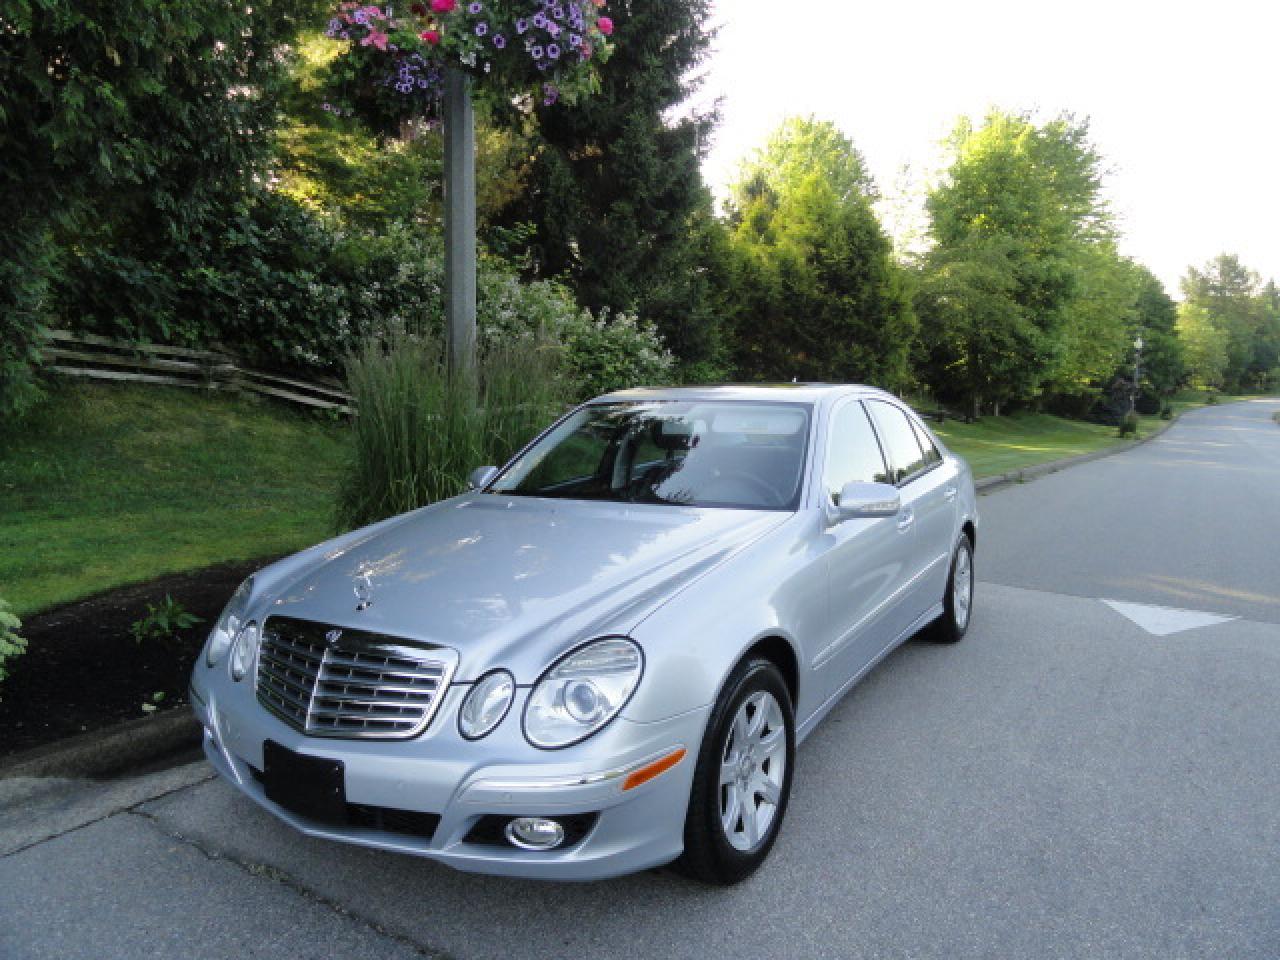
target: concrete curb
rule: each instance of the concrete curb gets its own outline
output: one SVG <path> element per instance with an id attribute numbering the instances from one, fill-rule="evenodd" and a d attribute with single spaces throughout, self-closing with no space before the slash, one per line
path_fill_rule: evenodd
<path id="1" fill-rule="evenodd" d="M 975 481 L 975 490 L 981 494 L 992 492 L 1012 484 L 1024 482 L 1080 464 L 1104 458 L 1124 451 L 1131 450 L 1160 436 L 1174 425 L 1186 411 L 1182 411 L 1148 435 L 1139 438 L 1129 443 L 1119 443 L 1110 447 L 1088 453 L 1035 465 L 1006 473 L 982 478 Z"/>
<path id="2" fill-rule="evenodd" d="M 65 739 L 13 755 L 0 761 L 0 780 L 20 777 L 35 778 L 61 777 L 74 778 L 100 777 L 143 765 L 199 743 L 201 727 L 189 708 L 183 705 L 152 717 L 143 717 Z"/>

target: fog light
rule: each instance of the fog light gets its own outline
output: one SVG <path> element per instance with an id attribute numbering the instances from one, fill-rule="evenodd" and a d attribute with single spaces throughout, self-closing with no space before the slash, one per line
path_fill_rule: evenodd
<path id="1" fill-rule="evenodd" d="M 558 846 L 564 841 L 565 831 L 557 821 L 538 817 L 521 817 L 511 820 L 505 827 L 505 835 L 509 842 L 520 848 L 528 850 L 549 850 Z"/>

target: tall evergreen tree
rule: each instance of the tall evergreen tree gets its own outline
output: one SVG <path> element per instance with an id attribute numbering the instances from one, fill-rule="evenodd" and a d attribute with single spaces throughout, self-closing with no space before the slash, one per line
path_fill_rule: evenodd
<path id="1" fill-rule="evenodd" d="M 697 90 L 700 78 L 693 73 L 707 55 L 712 33 L 708 27 L 711 0 L 615 0 L 609 5 L 617 43 L 612 57 L 601 68 L 601 92 L 569 110 L 538 105 L 534 154 L 524 196 L 507 211 L 507 219 L 536 225 L 530 253 L 539 274 L 565 276 L 585 307 L 635 311 L 656 325 L 675 354 L 686 366 L 714 360 L 719 350 L 716 318 L 708 306 L 708 282 L 697 261 L 712 204 L 698 167 L 715 120 L 714 114 L 671 115 Z"/>
<path id="2" fill-rule="evenodd" d="M 745 165 L 734 192 L 733 243 L 743 273 L 739 279 L 741 306 L 734 319 L 734 357 L 739 374 L 756 379 L 863 381 L 902 391 L 910 384 L 909 353 L 917 328 L 904 273 L 892 259 L 891 245 L 872 208 L 873 185 L 857 148 L 833 124 L 807 119 L 789 119 Z"/>

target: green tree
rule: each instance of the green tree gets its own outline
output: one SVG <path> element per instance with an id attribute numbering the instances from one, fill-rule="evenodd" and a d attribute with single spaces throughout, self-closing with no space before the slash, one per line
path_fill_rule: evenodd
<path id="1" fill-rule="evenodd" d="M 1223 253 L 1201 268 L 1190 267 L 1181 282 L 1185 300 L 1208 311 L 1214 325 L 1227 335 L 1227 364 L 1222 376 L 1224 388 L 1231 390 L 1257 388 L 1275 363 L 1267 348 L 1267 340 L 1264 336 L 1265 312 L 1262 283 L 1258 274 L 1246 267 L 1236 255 Z"/>
<path id="2" fill-rule="evenodd" d="M 0 14 L 0 114 L 5 130 L 5 162 L 0 165 L 0 203 L 16 215 L 0 241 L 0 263 L 27 260 L 47 274 L 27 277 L 24 292 L 6 295 L 0 308 L 46 317 L 57 308 L 42 291 L 52 280 L 70 318 L 93 312 L 121 331 L 169 335 L 184 315 L 174 302 L 171 272 L 155 263 L 205 247 L 229 209 L 238 207 L 252 184 L 266 178 L 279 92 L 299 14 L 313 9 L 310 0 L 268 0 L 248 6 L 204 0 L 123 0 L 113 3 L 74 3 L 69 0 L 11 0 Z M 50 244 L 63 252 L 60 257 L 39 255 Z"/>
<path id="3" fill-rule="evenodd" d="M 1176 329 L 1184 351 L 1187 369 L 1193 383 L 1202 387 L 1218 389 L 1222 387 L 1229 363 L 1229 335 L 1227 331 L 1217 326 L 1208 310 L 1199 304 L 1184 302 L 1179 306 Z"/>
<path id="4" fill-rule="evenodd" d="M 1109 242 L 1114 231 L 1101 193 L 1101 159 L 1089 141 L 1087 124 L 1066 114 L 1038 125 L 1029 115 L 992 111 L 979 126 L 961 119 L 948 142 L 951 160 L 944 179 L 930 191 L 926 201 L 935 251 L 924 263 L 925 270 L 946 268 L 953 277 L 965 273 L 983 277 L 978 290 L 1003 289 L 1009 306 L 1002 319 L 991 311 L 997 301 L 984 294 L 984 314 L 997 343 L 1023 347 L 1017 378 L 1004 391 L 1007 402 L 1029 402 L 1056 376 L 1074 381 L 1097 370 L 1116 339 L 1110 333 L 1101 351 L 1094 351 L 1090 336 L 1105 319 L 1100 310 L 1082 309 L 1076 313 L 1079 329 L 1067 334 L 1071 304 L 1082 295 L 1082 279 L 1093 268 L 1093 294 L 1105 301 L 1124 299 L 1116 295 L 1117 275 L 1111 268 L 1098 272 L 1106 257 L 1089 246 Z M 955 315 L 932 302 L 922 330 L 926 350 L 944 359 L 952 348 L 944 344 L 954 333 L 944 319 Z M 1001 383 L 998 372 L 973 369 L 966 383 Z M 971 254 L 980 258 L 973 271 L 959 270 L 958 259 Z M 934 381 L 930 385 L 939 396 L 954 392 L 949 384 Z M 935 376 L 952 368 L 936 359 L 930 366 Z M 1004 357 L 1003 352 L 972 355 L 972 364 L 984 357 Z M 993 283 L 996 277 L 1012 278 L 1012 287 Z M 1027 336 L 1027 323 L 1039 330 L 1034 338 Z M 998 256 L 1008 261 L 1002 268 L 994 262 Z M 975 392 L 967 399 L 988 402 Z M 935 287 L 926 275 L 922 288 Z"/>
<path id="5" fill-rule="evenodd" d="M 538 106 L 526 192 L 506 211 L 506 223 L 527 222 L 535 227 L 530 250 L 538 274 L 566 277 L 585 307 L 633 312 L 655 325 L 681 362 L 686 366 L 715 361 L 720 344 L 715 315 L 707 307 L 710 291 L 698 260 L 700 227 L 711 214 L 711 199 L 701 180 L 699 166 L 715 117 L 696 113 L 673 116 L 699 86 L 694 70 L 708 55 L 710 0 L 629 0 L 610 5 L 617 47 L 600 71 L 601 91 L 570 110 Z"/>
<path id="6" fill-rule="evenodd" d="M 1032 320 L 1027 309 L 1018 301 L 1019 281 L 1010 248 L 1014 245 L 1008 238 L 975 236 L 955 244 L 937 247 L 926 256 L 916 299 L 921 328 L 925 332 L 923 373 L 939 401 L 962 406 L 975 420 L 987 405 L 998 411 L 1001 405 L 1026 396 L 1036 389 L 1052 348 L 1043 329 Z"/>
<path id="7" fill-rule="evenodd" d="M 910 352 L 917 328 L 905 274 L 892 259 L 890 243 L 873 212 L 870 197 L 872 186 L 860 154 L 832 124 L 810 120 L 790 120 L 743 166 L 732 209 L 733 245 L 738 255 L 743 302 L 734 323 L 735 361 L 740 374 L 755 379 L 850 380 L 872 382 L 898 391 L 910 383 Z M 795 156 L 787 149 L 794 142 Z"/>
<path id="8" fill-rule="evenodd" d="M 1186 378 L 1186 367 L 1182 343 L 1178 336 L 1176 326 L 1178 313 L 1177 306 L 1154 273 L 1142 265 L 1131 264 L 1137 286 L 1137 296 L 1133 306 L 1135 325 L 1134 334 L 1142 337 L 1144 343 L 1141 362 L 1144 379 L 1159 396 L 1166 397 L 1175 392 Z"/>

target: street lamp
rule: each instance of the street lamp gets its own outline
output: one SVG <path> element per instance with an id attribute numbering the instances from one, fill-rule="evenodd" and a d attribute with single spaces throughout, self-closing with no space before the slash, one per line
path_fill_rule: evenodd
<path id="1" fill-rule="evenodd" d="M 1133 344 L 1135 350 L 1134 371 L 1130 395 L 1130 406 L 1129 410 L 1130 414 L 1136 414 L 1136 396 L 1141 374 L 1141 354 L 1144 344 L 1142 337 L 1138 335 Z"/>

